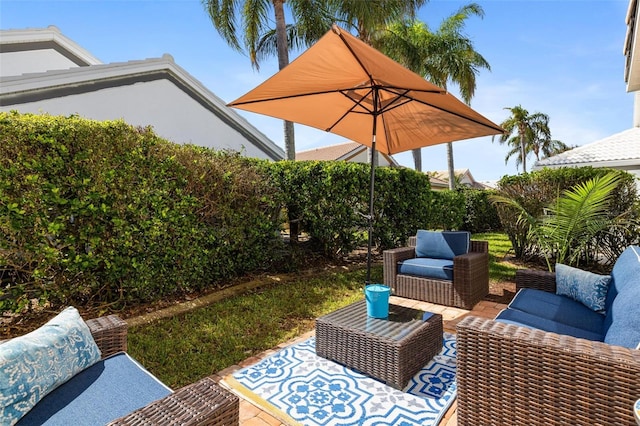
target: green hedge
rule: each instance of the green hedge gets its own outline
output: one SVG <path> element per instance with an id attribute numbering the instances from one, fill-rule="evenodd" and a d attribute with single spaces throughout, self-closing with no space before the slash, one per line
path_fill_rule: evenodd
<path id="1" fill-rule="evenodd" d="M 465 205 L 463 221 L 461 229 L 469 231 L 473 233 L 481 233 L 502 230 L 502 226 L 498 212 L 495 206 L 490 200 L 491 195 L 496 193 L 497 191 L 486 189 L 482 190 L 467 188 L 461 188 L 457 190 L 463 194 L 465 201 Z"/>
<path id="2" fill-rule="evenodd" d="M 358 163 L 313 161 L 282 161 L 275 163 L 263 163 L 264 168 L 269 171 L 276 185 L 282 189 L 286 197 L 285 205 L 289 221 L 297 221 L 301 226 L 301 231 L 306 232 L 319 249 L 327 256 L 341 256 L 366 243 L 367 220 L 363 216 L 369 213 L 370 166 Z M 381 167 L 375 170 L 374 225 L 374 245 L 380 250 L 396 246 L 405 242 L 408 236 L 414 235 L 418 228 L 429 226 L 431 215 L 431 194 L 428 176 L 408 169 Z"/>
<path id="3" fill-rule="evenodd" d="M 159 138 L 149 129 L 136 129 L 120 121 L 96 122 L 73 116 L 67 118 L 42 115 L 0 113 L 0 231 L 3 236 L 0 246 L 0 263 L 3 269 L 0 309 L 20 309 L 34 298 L 56 305 L 76 303 L 110 304 L 117 307 L 218 285 L 226 278 L 269 266 L 282 242 L 278 237 L 280 193 L 260 171 L 240 156 L 169 143 Z"/>
<path id="4" fill-rule="evenodd" d="M 244 158 L 237 154 L 175 144 L 160 139 L 150 128 L 134 128 L 121 121 L 98 122 L 73 116 L 61 117 L 0 112 L 0 270 L 0 310 L 20 310 L 36 299 L 52 305 L 85 304 L 111 309 L 224 285 L 229 278 L 260 270 L 295 270 L 298 252 L 283 244 L 279 228 L 292 219 L 309 235 L 316 250 L 330 257 L 341 257 L 366 244 L 370 165 L 344 162 L 275 162 Z M 459 229 L 465 223 L 467 192 L 431 192 L 428 176 L 409 169 L 382 167 L 375 170 L 374 248 L 379 251 L 402 245 L 419 229 Z"/>

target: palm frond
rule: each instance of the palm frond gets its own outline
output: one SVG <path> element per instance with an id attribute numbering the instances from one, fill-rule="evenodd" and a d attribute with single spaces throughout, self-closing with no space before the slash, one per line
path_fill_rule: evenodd
<path id="1" fill-rule="evenodd" d="M 610 224 L 607 214 L 612 192 L 620 182 L 619 174 L 612 172 L 600 177 L 593 178 L 566 191 L 558 198 L 554 206 L 549 207 L 548 214 L 544 219 L 540 230 L 545 237 L 545 244 L 556 253 L 556 262 L 573 264 L 586 247 L 590 244 L 596 234 L 606 229 Z"/>

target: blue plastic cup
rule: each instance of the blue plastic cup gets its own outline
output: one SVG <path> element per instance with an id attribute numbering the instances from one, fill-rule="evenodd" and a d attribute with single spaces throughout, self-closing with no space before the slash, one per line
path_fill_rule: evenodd
<path id="1" fill-rule="evenodd" d="M 368 316 L 374 318 L 387 318 L 389 314 L 389 297 L 392 289 L 388 286 L 380 284 L 371 284 L 365 286 L 365 296 Z"/>

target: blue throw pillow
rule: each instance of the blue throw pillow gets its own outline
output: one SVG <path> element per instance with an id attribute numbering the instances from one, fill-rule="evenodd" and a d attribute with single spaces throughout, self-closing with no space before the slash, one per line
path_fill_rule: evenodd
<path id="1" fill-rule="evenodd" d="M 46 395 L 81 371 L 100 360 L 101 354 L 87 326 L 75 308 L 69 307 L 35 331 L 0 344 L 0 418 L 4 424 L 13 425 L 41 400 Z"/>
<path id="2" fill-rule="evenodd" d="M 580 302 L 594 311 L 604 313 L 606 297 L 611 279 L 610 275 L 601 275 L 575 268 L 562 264 L 556 264 L 556 294 L 566 296 Z"/>
<path id="3" fill-rule="evenodd" d="M 470 248 L 470 233 L 467 231 L 434 231 L 418 230 L 416 237 L 416 245 L 415 249 L 417 257 L 452 260 L 456 256 L 468 253 Z"/>

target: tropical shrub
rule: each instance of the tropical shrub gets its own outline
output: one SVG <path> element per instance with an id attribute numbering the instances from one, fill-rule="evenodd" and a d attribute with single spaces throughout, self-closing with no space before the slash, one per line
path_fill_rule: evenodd
<path id="1" fill-rule="evenodd" d="M 584 168 L 572 169 L 545 170 L 514 179 L 502 180 L 501 185 L 503 191 L 493 197 L 504 225 L 514 246 L 517 256 L 530 258 L 543 257 L 549 265 L 553 262 L 576 264 L 581 263 L 612 263 L 626 247 L 638 241 L 637 210 L 635 203 L 636 186 L 632 175 L 617 170 Z M 572 186 L 563 188 L 570 181 Z"/>

